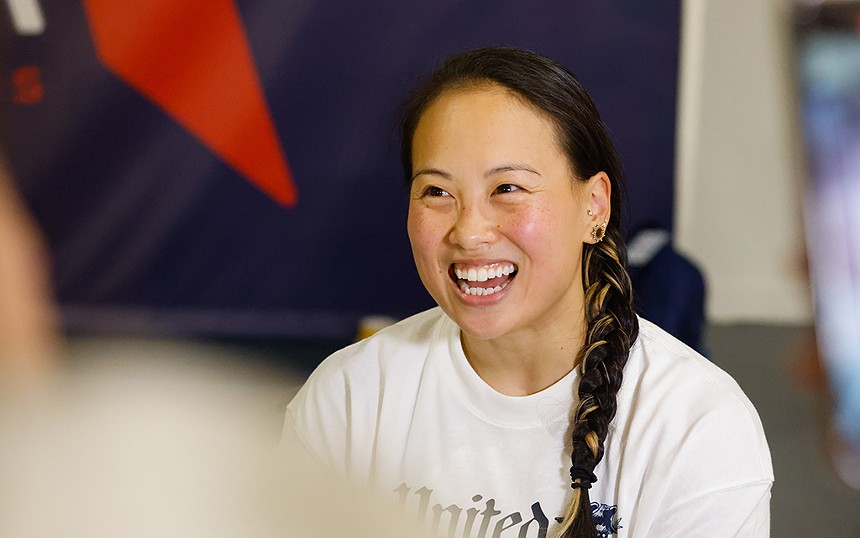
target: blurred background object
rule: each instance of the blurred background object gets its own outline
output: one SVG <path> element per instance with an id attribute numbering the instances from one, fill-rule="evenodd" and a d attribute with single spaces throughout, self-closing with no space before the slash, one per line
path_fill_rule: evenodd
<path id="1" fill-rule="evenodd" d="M 704 344 L 706 288 L 700 269 L 690 259 L 677 251 L 673 245 L 671 233 L 667 230 L 647 225 L 631 236 L 628 242 L 628 269 L 633 286 L 636 305 L 640 315 L 655 323 L 703 355 L 707 355 Z"/>
<path id="2" fill-rule="evenodd" d="M 46 374 L 54 365 L 59 348 L 59 322 L 53 299 L 49 260 L 40 231 L 20 198 L 6 162 L 5 156 L 0 151 L 0 385 L 7 385 L 3 380 L 11 382 L 32 381 Z"/>
<path id="3" fill-rule="evenodd" d="M 808 173 L 804 201 L 807 256 L 815 307 L 816 338 L 819 360 L 828 388 L 821 393 L 829 402 L 824 428 L 829 452 L 835 468 L 844 481 L 860 492 L 860 2 L 842 2 L 801 3 L 797 9 L 795 23 L 797 70 L 800 93 L 800 110 L 808 157 Z"/>

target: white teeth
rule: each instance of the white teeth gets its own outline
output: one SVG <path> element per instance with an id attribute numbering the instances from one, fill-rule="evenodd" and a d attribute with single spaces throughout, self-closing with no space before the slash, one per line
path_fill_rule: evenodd
<path id="1" fill-rule="evenodd" d="M 472 287 L 464 282 L 460 282 L 460 288 L 464 294 L 476 296 L 483 296 L 492 294 L 500 291 L 507 287 L 510 281 L 506 281 L 501 285 L 491 288 Z"/>
<path id="2" fill-rule="evenodd" d="M 475 268 L 463 269 L 455 267 L 454 271 L 457 278 L 461 280 L 466 280 L 472 282 L 484 282 L 491 279 L 509 275 L 516 270 L 514 264 L 507 264 L 503 266 L 494 266 Z"/>

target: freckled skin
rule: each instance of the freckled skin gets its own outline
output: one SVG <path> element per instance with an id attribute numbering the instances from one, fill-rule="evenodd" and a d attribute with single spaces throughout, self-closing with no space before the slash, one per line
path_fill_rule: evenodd
<path id="1" fill-rule="evenodd" d="M 570 342 L 579 345 L 584 328 L 581 259 L 583 243 L 589 240 L 594 218 L 587 216 L 591 195 L 585 183 L 574 179 L 566 155 L 559 149 L 552 123 L 538 110 L 501 87 L 491 86 L 445 92 L 426 109 L 419 122 L 413 137 L 413 173 L 418 172 L 412 183 L 408 221 L 408 232 L 418 272 L 426 288 L 441 307 L 461 328 L 466 349 L 487 349 L 486 343 L 497 349 L 528 350 L 536 354 L 551 344 L 556 353 Z M 447 273 L 452 263 L 511 262 L 519 269 L 509 287 L 478 304 L 462 294 Z"/>

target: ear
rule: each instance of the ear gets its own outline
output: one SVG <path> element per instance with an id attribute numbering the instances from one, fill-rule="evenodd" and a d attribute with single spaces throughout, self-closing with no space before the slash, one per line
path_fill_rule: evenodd
<path id="1" fill-rule="evenodd" d="M 591 211 L 591 215 L 586 215 L 589 220 L 589 225 L 583 241 L 587 243 L 595 243 L 592 233 L 593 227 L 609 222 L 611 214 L 611 190 L 612 188 L 610 179 L 605 172 L 600 171 L 588 179 L 583 186 L 583 191 L 585 195 L 585 212 Z"/>

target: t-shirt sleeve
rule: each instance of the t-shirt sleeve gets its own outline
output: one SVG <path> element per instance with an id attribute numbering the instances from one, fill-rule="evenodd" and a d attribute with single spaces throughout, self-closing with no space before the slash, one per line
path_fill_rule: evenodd
<path id="1" fill-rule="evenodd" d="M 281 444 L 288 442 L 298 443 L 320 466 L 341 476 L 361 480 L 368 480 L 372 458 L 378 400 L 380 377 L 375 346 L 365 341 L 337 352 L 325 360 L 311 375 L 287 407 Z"/>
<path id="2" fill-rule="evenodd" d="M 288 409 L 286 413 L 281 436 L 278 448 L 278 457 L 282 459 L 286 463 L 294 468 L 303 468 L 308 467 L 319 470 L 327 467 L 323 463 L 306 445 L 304 441 L 299 435 L 296 426 L 294 414 Z"/>
<path id="3" fill-rule="evenodd" d="M 648 536 L 654 538 L 685 537 L 683 538 L 708 537 L 768 537 L 770 528 L 770 507 L 771 483 L 768 479 L 757 482 L 711 492 L 690 500 L 661 515 L 648 532 Z"/>
<path id="4" fill-rule="evenodd" d="M 660 474 L 666 487 L 659 510 L 647 535 L 655 537 L 683 536 L 760 537 L 769 535 L 769 502 L 773 476 L 768 447 L 757 415 L 747 399 L 734 395 L 726 397 L 696 420 L 681 438 L 673 454 L 667 454 L 665 466 Z"/>
<path id="5" fill-rule="evenodd" d="M 621 482 L 630 474 L 642 476 L 642 480 L 632 501 L 638 507 L 636 519 L 626 521 L 630 536 L 664 537 L 733 536 L 751 537 L 768 536 L 770 514 L 769 505 L 773 473 L 769 449 L 758 413 L 736 382 L 726 373 L 659 329 L 645 322 L 643 338 L 631 371 L 625 373 L 629 389 L 619 393 L 619 401 L 633 409 L 627 424 L 622 424 L 626 451 L 623 457 L 619 457 Z"/>
<path id="6" fill-rule="evenodd" d="M 346 476 L 348 463 L 347 431 L 349 427 L 347 418 L 348 412 L 348 392 L 345 380 L 338 372 L 330 368 L 321 368 L 311 376 L 287 407 L 281 441 L 281 453 L 296 455 L 315 461 L 321 467 Z"/>

